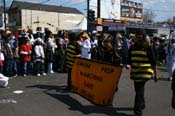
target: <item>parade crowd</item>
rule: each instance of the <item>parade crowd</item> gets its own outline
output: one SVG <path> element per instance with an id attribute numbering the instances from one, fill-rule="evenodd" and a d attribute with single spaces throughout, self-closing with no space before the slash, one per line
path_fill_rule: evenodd
<path id="1" fill-rule="evenodd" d="M 157 65 L 167 64 L 168 66 L 169 77 L 166 77 L 170 80 L 172 80 L 174 75 L 173 74 L 175 67 L 174 65 L 175 59 L 169 60 L 169 52 L 174 53 L 174 59 L 175 57 L 175 48 L 169 47 L 169 41 L 160 37 L 146 34 L 141 31 L 134 33 L 128 33 L 126 34 L 118 32 L 106 32 L 104 33 L 95 31 L 89 32 L 83 31 L 78 33 L 65 31 L 60 31 L 56 34 L 54 34 L 46 27 L 42 33 L 42 29 L 38 27 L 35 33 L 32 32 L 32 30 L 25 30 L 19 29 L 13 32 L 9 30 L 5 31 L 1 30 L 0 35 L 0 73 L 8 77 L 14 77 L 21 76 L 28 77 L 28 75 L 34 75 L 38 76 L 45 75 L 56 72 L 63 73 L 68 73 L 68 87 L 67 89 L 71 90 L 71 69 L 76 57 L 79 57 L 96 61 L 108 63 L 114 65 L 122 66 L 126 66 L 126 68 L 131 70 L 131 79 L 134 80 L 135 91 L 136 93 L 134 110 L 135 116 L 142 116 L 142 111 L 145 107 L 144 92 L 144 86 L 147 81 L 152 78 L 153 72 L 155 81 L 159 80 L 158 79 L 157 74 Z M 175 44 L 175 38 L 173 38 L 171 44 Z"/>
<path id="2" fill-rule="evenodd" d="M 31 31 L 33 30 L 23 30 L 19 29 L 12 33 L 10 30 L 6 31 L 1 30 L 0 35 L 1 35 L 0 42 L 1 53 L 0 58 L 0 72 L 10 77 L 15 76 L 21 75 L 25 76 L 31 74 L 37 75 L 41 74 L 45 75 L 48 73 L 52 73 L 55 71 L 62 72 L 66 72 L 66 62 L 65 64 L 66 59 L 65 55 L 67 46 L 69 42 L 69 38 L 68 36 L 69 32 L 65 31 L 61 31 L 57 34 L 53 34 L 49 29 L 45 29 L 43 33 L 40 28 L 37 28 L 36 34 Z M 99 33 L 95 30 L 91 32 L 82 32 L 76 33 L 76 40 L 78 44 L 81 51 L 81 57 L 94 60 L 101 61 L 117 65 L 126 65 L 127 61 L 128 53 L 130 46 L 132 46 L 136 40 L 137 33 L 134 33 L 123 35 L 120 33 Z M 152 44 L 155 50 L 156 57 L 159 64 L 166 63 L 166 58 L 168 41 L 159 37 L 150 37 L 150 44 Z M 33 67 L 36 66 L 37 68 Z"/>

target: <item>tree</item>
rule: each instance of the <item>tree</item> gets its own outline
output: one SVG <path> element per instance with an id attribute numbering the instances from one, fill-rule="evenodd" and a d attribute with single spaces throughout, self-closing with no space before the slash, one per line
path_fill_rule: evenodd
<path id="1" fill-rule="evenodd" d="M 155 19 L 156 15 L 153 11 L 152 9 L 146 9 L 144 13 L 144 17 L 143 21 L 146 22 L 150 23 L 154 22 L 154 17 Z"/>
<path id="2" fill-rule="evenodd" d="M 173 24 L 173 20 L 170 18 L 166 19 L 168 20 L 156 22 L 158 24 L 166 24 L 170 25 Z"/>
<path id="3" fill-rule="evenodd" d="M 166 22 L 168 24 L 172 24 L 173 22 L 171 18 L 168 18 Z"/>

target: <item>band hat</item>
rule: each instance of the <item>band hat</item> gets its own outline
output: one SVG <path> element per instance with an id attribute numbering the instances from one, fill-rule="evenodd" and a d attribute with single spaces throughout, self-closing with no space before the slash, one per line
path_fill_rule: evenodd
<path id="1" fill-rule="evenodd" d="M 117 37 L 120 38 L 122 38 L 122 35 L 119 33 L 117 33 Z"/>
<path id="2" fill-rule="evenodd" d="M 11 31 L 7 30 L 6 33 L 7 34 L 11 34 Z"/>

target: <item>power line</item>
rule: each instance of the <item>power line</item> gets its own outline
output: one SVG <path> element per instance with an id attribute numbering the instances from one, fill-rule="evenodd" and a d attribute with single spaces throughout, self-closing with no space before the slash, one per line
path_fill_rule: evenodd
<path id="1" fill-rule="evenodd" d="M 162 10 L 152 9 L 144 8 L 144 10 L 148 10 L 161 12 L 175 12 L 175 10 Z"/>
<path id="2" fill-rule="evenodd" d="M 51 0 L 47 0 L 39 3 L 35 3 L 34 5 L 31 5 L 27 7 L 25 7 L 26 9 L 29 8 L 35 7 L 41 4 L 43 4 L 49 2 Z"/>
<path id="3" fill-rule="evenodd" d="M 76 5 L 74 6 L 86 3 L 86 1 L 82 1 L 82 2 L 71 4 L 71 6 L 73 6 Z"/>
<path id="4" fill-rule="evenodd" d="M 63 4 L 61 5 L 63 6 L 69 3 L 70 3 L 71 0 L 69 0 Z"/>

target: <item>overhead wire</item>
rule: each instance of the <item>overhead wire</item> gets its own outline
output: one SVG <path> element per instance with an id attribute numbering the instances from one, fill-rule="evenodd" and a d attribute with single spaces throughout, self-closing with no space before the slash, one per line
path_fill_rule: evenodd
<path id="1" fill-rule="evenodd" d="M 39 3 L 35 3 L 34 5 L 31 5 L 27 7 L 25 7 L 26 9 L 38 6 L 38 5 L 46 3 L 50 1 L 51 0 L 47 0 Z"/>
<path id="2" fill-rule="evenodd" d="M 82 2 L 71 4 L 71 6 L 75 6 L 86 3 L 86 1 L 82 1 Z"/>

